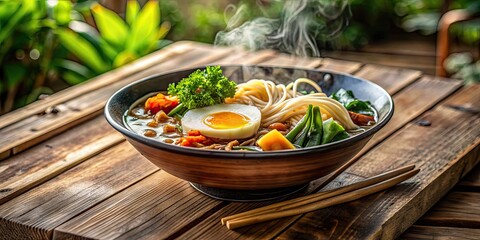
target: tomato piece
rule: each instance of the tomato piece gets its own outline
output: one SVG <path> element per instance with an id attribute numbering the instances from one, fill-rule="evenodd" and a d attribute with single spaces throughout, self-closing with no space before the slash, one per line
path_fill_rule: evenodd
<path id="1" fill-rule="evenodd" d="M 158 93 L 158 94 L 152 97 L 148 98 L 146 102 L 145 103 L 145 110 L 150 112 L 151 114 L 155 114 L 161 110 L 162 110 L 167 114 L 180 103 L 176 96 L 166 96 L 160 93 Z"/>

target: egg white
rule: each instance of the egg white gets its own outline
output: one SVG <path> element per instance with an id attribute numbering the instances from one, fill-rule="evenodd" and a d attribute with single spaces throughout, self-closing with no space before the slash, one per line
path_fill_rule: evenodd
<path id="1" fill-rule="evenodd" d="M 191 130 L 198 130 L 204 136 L 223 139 L 244 139 L 253 136 L 257 131 L 260 126 L 261 120 L 261 113 L 259 109 L 253 106 L 238 104 L 218 104 L 202 108 L 193 109 L 186 112 L 181 121 L 183 131 L 187 132 Z M 204 119 L 210 115 L 219 112 L 231 112 L 243 115 L 250 119 L 246 124 L 240 127 L 228 129 L 215 129 L 205 124 Z"/>

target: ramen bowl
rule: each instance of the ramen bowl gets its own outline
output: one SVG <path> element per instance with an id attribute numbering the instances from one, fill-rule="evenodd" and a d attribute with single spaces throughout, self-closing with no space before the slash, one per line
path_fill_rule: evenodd
<path id="1" fill-rule="evenodd" d="M 253 200 L 264 200 L 284 196 L 299 191 L 313 180 L 326 176 L 354 157 L 366 144 L 378 130 L 387 124 L 393 114 L 393 101 L 389 94 L 383 89 L 374 83 L 349 75 L 318 70 L 269 66 L 222 66 L 224 75 L 235 82 L 240 83 L 253 79 L 263 79 L 285 84 L 293 81 L 298 78 L 305 77 L 313 80 L 319 84 L 324 92 L 329 95 L 341 88 L 352 90 L 357 98 L 368 101 L 378 110 L 378 120 L 376 124 L 361 133 L 336 142 L 312 147 L 290 150 L 257 152 L 210 150 L 179 146 L 158 141 L 133 132 L 126 124 L 124 120 L 126 112 L 133 103 L 142 97 L 152 92 L 165 91 L 170 83 L 175 83 L 186 77 L 198 68 L 170 72 L 152 76 L 127 85 L 112 95 L 105 107 L 105 117 L 112 127 L 124 135 L 127 140 L 147 159 L 163 170 L 179 178 L 190 182 L 193 187 L 206 194 L 219 199 L 248 201 Z M 311 91 L 310 86 L 305 86 L 305 91 Z"/>

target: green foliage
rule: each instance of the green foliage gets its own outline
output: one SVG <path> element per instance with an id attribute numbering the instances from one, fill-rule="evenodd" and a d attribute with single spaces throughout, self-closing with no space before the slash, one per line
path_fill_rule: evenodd
<path id="1" fill-rule="evenodd" d="M 431 0 L 396 0 L 395 11 L 401 18 L 401 27 L 409 32 L 418 31 L 426 36 L 437 32 L 438 23 L 441 16 L 443 8 L 447 10 L 458 9 L 465 9 L 473 15 L 477 15 L 480 14 L 480 2 L 477 0 L 455 0 L 451 1 L 449 6 L 442 6 L 443 1 Z M 454 24 L 451 29 L 452 34 L 465 43 L 472 45 L 474 45 L 480 41 L 480 20 L 473 20 Z"/>
<path id="2" fill-rule="evenodd" d="M 178 96 L 181 104 L 188 109 L 200 108 L 216 104 L 223 103 L 226 98 L 234 96 L 236 88 L 236 83 L 230 80 L 224 76 L 220 67 L 218 66 L 207 66 L 205 70 L 201 70 L 199 69 L 192 73 L 186 78 L 182 79 L 178 84 L 171 83 L 168 88 L 168 94 Z"/>
<path id="3" fill-rule="evenodd" d="M 160 9 L 157 1 L 147 1 L 142 9 L 136 0 L 129 0 L 127 6 L 125 20 L 116 13 L 91 0 L 65 1 L 48 2 L 47 0 L 20 0 L 16 1 L 0 1 L 0 114 L 29 103 L 37 99 L 40 94 L 53 92 L 49 86 L 57 86 L 60 79 L 69 84 L 77 84 L 105 72 L 130 62 L 168 44 L 164 39 L 171 26 L 167 23 L 160 24 Z M 98 30 L 87 23 L 87 19 L 93 19 Z"/>
<path id="4" fill-rule="evenodd" d="M 454 75 L 451 77 L 462 79 L 467 85 L 469 84 L 480 83 L 480 59 L 476 63 L 470 53 L 456 53 L 449 56 L 445 61 L 445 67 L 448 72 Z"/>
<path id="5" fill-rule="evenodd" d="M 92 5 L 91 10 L 98 32 L 92 27 L 84 23 L 76 22 L 70 25 L 71 30 L 65 29 L 59 29 L 55 31 L 59 38 L 60 42 L 63 46 L 83 63 L 91 72 L 78 75 L 74 75 L 70 73 L 66 75 L 66 80 L 72 82 L 78 82 L 83 75 L 87 78 L 93 75 L 97 75 L 112 69 L 126 64 L 157 49 L 164 44 L 162 38 L 166 35 L 170 28 L 169 23 L 160 24 L 160 10 L 157 1 L 148 1 L 141 10 L 138 3 L 134 0 L 127 1 L 126 16 L 126 21 L 114 12 L 96 3 Z"/>
<path id="6" fill-rule="evenodd" d="M 32 94 L 37 95 L 43 92 L 49 92 L 51 91 L 40 87 L 45 81 L 50 66 L 49 55 L 51 54 L 53 42 L 47 42 L 51 37 L 49 30 L 50 26 L 60 24 L 56 22 L 64 19 L 58 16 L 52 8 L 52 18 L 48 18 L 48 7 L 44 1 L 28 0 L 20 1 L 0 1 L 0 114 L 9 111 L 14 108 L 27 103 L 32 98 Z"/>

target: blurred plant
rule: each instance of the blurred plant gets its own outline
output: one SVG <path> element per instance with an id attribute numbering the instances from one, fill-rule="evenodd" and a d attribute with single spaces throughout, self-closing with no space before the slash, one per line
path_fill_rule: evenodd
<path id="1" fill-rule="evenodd" d="M 480 83 L 480 60 L 474 62 L 473 56 L 469 53 L 456 53 L 451 55 L 445 60 L 444 64 L 447 71 L 455 78 L 462 79 L 467 85 L 469 84 Z"/>
<path id="2" fill-rule="evenodd" d="M 80 62 L 65 59 L 57 63 L 59 67 L 64 68 L 63 78 L 71 84 L 75 84 L 112 69 L 126 64 L 168 44 L 168 41 L 162 40 L 171 28 L 168 22 L 160 23 L 160 10 L 157 1 L 148 1 L 141 10 L 139 4 L 136 0 L 128 0 L 126 9 L 125 20 L 114 12 L 96 3 L 92 5 L 91 9 L 97 30 L 93 27 L 83 21 L 72 21 L 69 25 L 69 29 L 64 28 L 56 29 L 55 32 L 59 38 L 61 44 L 72 54 L 77 58 Z"/>
<path id="3" fill-rule="evenodd" d="M 395 12 L 402 18 L 401 23 L 402 28 L 409 32 L 418 31 L 425 35 L 430 35 L 437 32 L 438 24 L 444 10 L 461 9 L 465 9 L 473 15 L 480 13 L 480 1 L 476 0 L 456 0 L 448 1 L 449 5 L 444 7 L 444 1 L 432 0 L 396 0 L 395 8 Z M 464 43 L 472 45 L 480 42 L 480 20 L 471 20 L 454 24 L 450 30 L 450 32 Z"/>
<path id="4" fill-rule="evenodd" d="M 229 1 L 191 1 L 163 0 L 158 2 L 162 11 L 162 15 L 166 21 L 170 22 L 172 26 L 172 30 L 169 34 L 168 37 L 174 40 L 191 40 L 208 43 L 212 43 L 217 32 L 225 28 L 226 22 L 224 18 L 224 14 L 225 8 Z"/>
<path id="5" fill-rule="evenodd" d="M 0 114 L 7 112 L 18 106 L 26 104 L 32 101 L 41 93 L 48 93 L 52 91 L 44 86 L 48 74 L 50 74 L 51 64 L 50 60 L 54 51 L 55 42 L 53 33 L 49 30 L 64 24 L 69 21 L 54 8 L 49 8 L 45 1 L 25 0 L 20 1 L 4 1 L 0 2 L 0 107 Z"/>
<path id="6" fill-rule="evenodd" d="M 17 1 L 0 1 L 0 115 L 36 100 L 40 94 L 45 93 L 49 94 L 53 92 L 52 87 L 57 88 L 59 80 L 63 80 L 69 84 L 76 84 L 109 70 L 123 65 L 166 45 L 168 41 L 162 39 L 170 28 L 168 23 L 160 24 L 160 14 L 157 1 L 148 1 L 141 10 L 136 0 L 129 0 L 127 5 L 125 21 L 117 14 L 103 7 L 92 0 L 77 0 L 74 4 L 70 1 L 24 0 Z M 92 15 L 98 30 L 86 22 Z"/>

